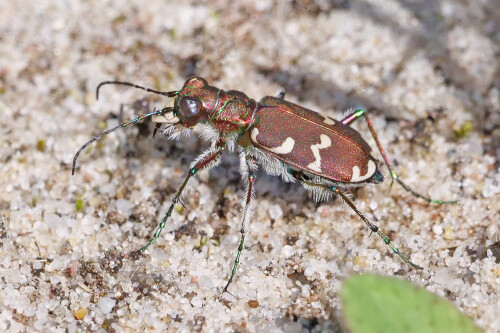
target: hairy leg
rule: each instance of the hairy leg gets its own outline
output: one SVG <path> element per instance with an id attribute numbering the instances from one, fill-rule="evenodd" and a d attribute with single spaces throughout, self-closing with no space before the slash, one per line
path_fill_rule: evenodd
<path id="1" fill-rule="evenodd" d="M 241 217 L 241 226 L 240 231 L 241 235 L 237 253 L 230 276 L 226 285 L 223 290 L 223 292 L 227 292 L 228 288 L 234 277 L 239 263 L 242 250 L 248 225 L 253 215 L 253 205 L 255 196 L 253 187 L 255 180 L 254 171 L 256 168 L 256 164 L 253 158 L 246 156 L 243 152 L 240 155 L 241 172 L 246 184 L 247 189 L 246 192 L 246 196 L 242 206 Z"/>
<path id="2" fill-rule="evenodd" d="M 363 109 L 359 109 L 343 119 L 341 122 L 345 125 L 349 125 L 353 122 L 360 117 L 364 117 L 367 123 L 372 135 L 376 142 L 378 148 L 383 157 L 385 163 L 391 175 L 393 181 L 397 181 L 405 190 L 413 195 L 426 201 L 430 203 L 445 204 L 459 204 L 459 201 L 455 200 L 451 201 L 436 200 L 425 196 L 415 191 L 407 185 L 400 179 L 398 174 L 394 170 L 391 165 L 387 157 L 385 152 L 380 143 L 371 122 L 367 116 L 367 112 Z"/>
<path id="3" fill-rule="evenodd" d="M 224 144 L 220 144 L 215 146 L 215 148 L 210 148 L 200 155 L 192 164 L 187 176 L 182 184 L 176 192 L 172 200 L 172 202 L 166 214 L 161 221 L 158 226 L 154 234 L 152 239 L 144 246 L 138 251 L 142 253 L 151 245 L 155 242 L 164 228 L 168 219 L 169 219 L 175 206 L 180 200 L 183 194 L 183 192 L 190 178 L 196 175 L 200 171 L 209 169 L 217 165 L 220 160 L 220 157 L 224 148 Z"/>
<path id="4" fill-rule="evenodd" d="M 417 265 L 409 260 L 407 256 L 401 253 L 395 245 L 393 245 L 389 238 L 358 209 L 345 193 L 341 191 L 338 187 L 334 186 L 316 183 L 304 178 L 301 172 L 295 172 L 291 174 L 299 181 L 304 185 L 306 185 L 308 190 L 315 191 L 313 190 L 322 191 L 330 191 L 339 197 L 361 218 L 372 232 L 378 234 L 381 239 L 397 254 L 401 257 L 403 261 L 411 266 L 416 269 L 423 269 L 421 266 Z"/>

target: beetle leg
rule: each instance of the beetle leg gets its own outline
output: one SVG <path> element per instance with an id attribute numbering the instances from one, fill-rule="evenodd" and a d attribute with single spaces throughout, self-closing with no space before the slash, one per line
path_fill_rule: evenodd
<path id="1" fill-rule="evenodd" d="M 393 251 L 395 253 L 401 257 L 403 261 L 411 266 L 416 269 L 423 269 L 422 267 L 416 264 L 409 260 L 407 256 L 400 252 L 396 246 L 392 243 L 388 236 L 387 236 L 374 224 L 362 213 L 348 197 L 345 193 L 341 191 L 338 187 L 315 183 L 311 181 L 301 180 L 301 183 L 311 186 L 318 187 L 327 190 L 331 191 L 335 194 L 339 196 L 351 209 L 363 220 L 368 227 L 373 233 L 377 233 L 382 239 Z"/>
<path id="2" fill-rule="evenodd" d="M 220 157 L 224 148 L 224 146 L 221 147 L 211 148 L 207 150 L 198 157 L 192 164 L 187 176 L 182 184 L 176 192 L 172 200 L 172 202 L 166 214 L 161 221 L 158 226 L 152 238 L 149 243 L 142 247 L 138 252 L 143 253 L 147 248 L 155 242 L 164 228 L 168 219 L 171 215 L 174 208 L 176 204 L 180 202 L 180 199 L 187 184 L 190 178 L 196 175 L 199 171 L 209 169 L 217 165 L 220 160 Z"/>
<path id="3" fill-rule="evenodd" d="M 157 123 L 155 126 L 155 128 L 153 132 L 153 138 L 154 138 L 157 132 L 161 127 L 162 125 L 161 123 Z"/>
<path id="4" fill-rule="evenodd" d="M 241 210 L 241 228 L 240 230 L 241 236 L 237 254 L 233 265 L 230 277 L 226 285 L 223 290 L 223 292 L 227 292 L 227 290 L 235 275 L 242 251 L 248 224 L 252 218 L 253 210 L 253 204 L 255 196 L 253 185 L 255 181 L 255 177 L 253 172 L 256 168 L 255 160 L 251 157 L 247 156 L 243 153 L 241 153 L 241 171 L 244 178 L 246 173 L 247 191 L 246 189 L 247 194 Z"/>
<path id="5" fill-rule="evenodd" d="M 438 200 L 432 199 L 421 194 L 415 191 L 407 185 L 400 179 L 398 174 L 394 171 L 379 141 L 371 122 L 367 116 L 367 112 L 363 109 L 359 109 L 354 112 L 345 118 L 341 122 L 345 125 L 349 125 L 357 119 L 362 116 L 364 117 L 367 123 L 371 133 L 374 139 L 387 167 L 388 168 L 392 178 L 391 187 L 394 180 L 398 182 L 407 192 L 409 192 L 416 197 L 420 198 L 430 203 L 445 204 L 457 204 L 461 203 L 457 200 L 448 201 Z"/>

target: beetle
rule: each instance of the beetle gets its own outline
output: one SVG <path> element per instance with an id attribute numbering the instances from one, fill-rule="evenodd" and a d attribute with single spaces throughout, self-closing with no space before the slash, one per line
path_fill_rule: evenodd
<path id="1" fill-rule="evenodd" d="M 368 144 L 356 130 L 348 126 L 363 116 L 366 122 L 393 180 L 413 195 L 430 203 L 442 204 L 460 202 L 435 200 L 417 193 L 402 181 L 391 165 L 380 143 L 366 111 L 361 108 L 350 111 L 344 119 L 338 121 L 285 100 L 284 91 L 275 97 L 267 96 L 257 102 L 238 90 L 223 90 L 210 85 L 204 78 L 194 77 L 187 80 L 180 90 L 164 92 L 121 81 L 105 81 L 100 83 L 95 91 L 97 100 L 101 86 L 111 84 L 129 86 L 152 93 L 175 98 L 173 107 L 166 107 L 138 117 L 108 130 L 84 144 L 74 156 L 72 170 L 74 175 L 78 155 L 91 143 L 116 130 L 150 117 L 157 123 L 154 134 L 163 125 L 167 126 L 161 131 L 172 140 L 187 131 L 195 131 L 212 144 L 192 162 L 186 178 L 174 194 L 172 202 L 149 242 L 138 251 L 142 253 L 158 239 L 190 179 L 202 170 L 207 170 L 218 165 L 223 150 L 238 151 L 240 158 L 240 169 L 246 188 L 246 196 L 243 202 L 241 216 L 240 241 L 229 279 L 224 288 L 226 292 L 236 273 L 252 213 L 255 199 L 254 187 L 256 166 L 260 166 L 267 174 L 281 176 L 285 182 L 297 182 L 310 192 L 315 200 L 324 200 L 335 194 L 360 217 L 372 232 L 378 234 L 387 245 L 409 265 L 416 269 L 422 269 L 394 246 L 390 239 L 357 208 L 345 192 L 345 188 L 381 183 L 384 179 Z"/>

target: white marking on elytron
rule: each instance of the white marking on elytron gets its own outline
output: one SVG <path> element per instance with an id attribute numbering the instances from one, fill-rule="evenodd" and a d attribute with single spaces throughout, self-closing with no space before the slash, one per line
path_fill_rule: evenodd
<path id="1" fill-rule="evenodd" d="M 357 165 L 352 168 L 353 172 L 351 179 L 351 182 L 357 182 L 365 180 L 369 178 L 375 173 L 376 169 L 376 164 L 371 160 L 369 160 L 367 173 L 363 176 L 360 175 L 360 169 Z"/>
<path id="2" fill-rule="evenodd" d="M 311 149 L 314 155 L 315 159 L 315 161 L 309 164 L 308 167 L 310 169 L 318 172 L 322 172 L 321 167 L 321 162 L 320 149 L 324 149 L 330 147 L 331 145 L 331 139 L 326 135 L 321 133 L 320 138 L 320 143 L 318 144 L 311 145 Z"/>
<path id="3" fill-rule="evenodd" d="M 259 132 L 258 128 L 254 128 L 251 133 L 251 138 L 253 142 L 257 143 L 257 136 L 259 133 Z"/>
<path id="4" fill-rule="evenodd" d="M 322 115 L 325 118 L 323 122 L 328 125 L 334 125 L 335 123 L 336 122 L 332 119 L 326 116 Z"/>
<path id="5" fill-rule="evenodd" d="M 269 151 L 273 152 L 277 154 L 286 154 L 290 153 L 293 149 L 295 144 L 295 140 L 293 138 L 289 137 L 279 146 L 277 147 L 267 147 L 263 146 L 263 148 Z M 251 138 L 253 142 L 260 144 L 257 139 L 257 135 L 259 134 L 259 130 L 256 128 L 254 128 L 251 133 Z"/>

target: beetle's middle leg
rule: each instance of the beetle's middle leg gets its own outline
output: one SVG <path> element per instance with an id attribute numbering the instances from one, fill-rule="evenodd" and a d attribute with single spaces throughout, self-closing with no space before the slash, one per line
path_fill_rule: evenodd
<path id="1" fill-rule="evenodd" d="M 182 184 L 178 189 L 173 197 L 172 202 L 166 214 L 161 221 L 158 226 L 154 234 L 152 239 L 144 246 L 138 251 L 142 253 L 151 245 L 155 242 L 164 228 L 168 219 L 171 215 L 176 204 L 180 202 L 181 197 L 187 184 L 191 177 L 195 176 L 199 171 L 209 169 L 217 165 L 220 160 L 220 157 L 225 147 L 225 142 L 220 140 L 214 147 L 210 148 L 200 155 L 192 164 L 187 176 Z"/>
<path id="2" fill-rule="evenodd" d="M 236 271 L 240 258 L 248 226 L 253 214 L 253 206 L 255 195 L 253 184 L 254 184 L 255 180 L 254 172 L 257 167 L 254 159 L 242 152 L 240 154 L 240 165 L 242 176 L 246 178 L 247 194 L 241 210 L 241 226 L 240 230 L 241 236 L 237 254 L 233 265 L 230 277 L 226 285 L 222 292 L 226 292 L 236 273 Z"/>
<path id="3" fill-rule="evenodd" d="M 409 260 L 407 256 L 400 252 L 399 250 L 383 232 L 362 213 L 348 197 L 345 193 L 340 190 L 337 186 L 333 186 L 314 182 L 304 178 L 302 172 L 292 172 L 292 176 L 303 184 L 311 188 L 312 192 L 315 189 L 319 191 L 330 191 L 337 195 L 358 215 L 373 233 L 377 233 L 382 239 L 393 251 L 395 253 L 401 257 L 403 261 L 411 266 L 416 269 L 423 269 L 422 267 L 416 264 Z"/>
<path id="4" fill-rule="evenodd" d="M 362 116 L 364 117 L 367 123 L 371 133 L 376 143 L 379 150 L 383 157 L 385 163 L 392 177 L 392 181 L 396 181 L 408 192 L 421 199 L 425 200 L 430 203 L 445 204 L 453 203 L 459 204 L 459 201 L 455 200 L 449 201 L 438 200 L 432 199 L 419 193 L 415 191 L 407 185 L 400 179 L 398 174 L 394 170 L 391 165 L 387 157 L 385 152 L 380 143 L 371 122 L 367 116 L 367 112 L 363 109 L 359 109 L 343 119 L 341 122 L 345 125 L 349 125 L 357 119 Z"/>

